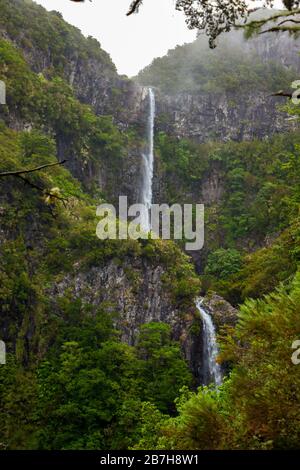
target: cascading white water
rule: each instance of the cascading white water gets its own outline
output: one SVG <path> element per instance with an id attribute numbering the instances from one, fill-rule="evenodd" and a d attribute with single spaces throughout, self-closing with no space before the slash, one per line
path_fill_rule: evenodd
<path id="1" fill-rule="evenodd" d="M 196 306 L 200 314 L 203 321 L 203 344 L 204 348 L 203 369 L 204 384 L 207 385 L 213 381 L 217 386 L 221 385 L 222 381 L 222 373 L 220 365 L 217 363 L 216 359 L 219 351 L 218 346 L 216 340 L 216 334 L 214 325 L 212 320 L 209 314 L 205 310 L 202 306 L 202 299 L 196 299 Z"/>
<path id="2" fill-rule="evenodd" d="M 141 228 L 148 233 L 151 229 L 150 217 L 150 213 L 152 202 L 152 183 L 153 177 L 154 155 L 154 132 L 155 110 L 155 95 L 153 89 L 149 88 L 148 92 L 149 102 L 149 112 L 147 124 L 147 130 L 148 148 L 146 153 L 142 155 L 142 173 L 141 196 L 141 202 L 145 207 L 145 212 L 141 216 L 142 221 L 141 224 Z"/>

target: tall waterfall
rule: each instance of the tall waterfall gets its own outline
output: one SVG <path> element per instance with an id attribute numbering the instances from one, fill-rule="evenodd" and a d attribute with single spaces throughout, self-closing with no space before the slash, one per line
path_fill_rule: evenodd
<path id="1" fill-rule="evenodd" d="M 148 92 L 149 106 L 149 113 L 147 123 L 147 135 L 148 145 L 147 152 L 142 155 L 142 174 L 141 197 L 141 203 L 145 206 L 146 210 L 142 215 L 142 219 L 141 226 L 144 231 L 148 232 L 151 230 L 150 215 L 150 211 L 152 203 L 152 183 L 153 177 L 154 155 L 154 132 L 155 110 L 155 95 L 153 89 L 149 88 Z"/>
<path id="2" fill-rule="evenodd" d="M 197 298 L 196 302 L 196 306 L 200 314 L 203 321 L 203 344 L 204 348 L 203 369 L 204 382 L 206 386 L 213 381 L 217 386 L 222 384 L 222 373 L 220 365 L 216 362 L 216 358 L 218 354 L 218 348 L 216 340 L 216 334 L 214 325 L 212 320 L 209 314 L 205 310 L 202 306 L 202 300 Z"/>

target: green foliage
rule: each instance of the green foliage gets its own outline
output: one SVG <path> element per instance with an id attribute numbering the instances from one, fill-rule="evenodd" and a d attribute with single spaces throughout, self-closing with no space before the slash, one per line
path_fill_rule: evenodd
<path id="1" fill-rule="evenodd" d="M 226 250 L 221 248 L 209 254 L 207 264 L 205 269 L 205 273 L 215 276 L 221 279 L 225 279 L 229 276 L 237 272 L 241 267 L 242 262 L 242 258 L 241 253 L 234 249 L 228 249 Z"/>
<path id="2" fill-rule="evenodd" d="M 241 238 L 251 238 L 255 241 L 261 240 L 268 234 L 273 234 L 287 227 L 298 211 L 299 197 L 299 180 L 300 176 L 299 169 L 292 162 L 299 161 L 299 143 L 297 134 L 277 136 L 268 142 L 258 142 L 232 143 L 216 148 L 210 157 L 212 162 L 217 159 L 221 167 L 220 172 L 224 177 L 225 191 L 222 198 L 220 220 L 228 242 L 233 241 L 237 242 Z"/>
<path id="3" fill-rule="evenodd" d="M 233 368 L 228 378 L 218 391 L 205 388 L 193 393 L 184 388 L 177 404 L 179 416 L 168 420 L 162 416 L 155 418 L 156 441 L 148 434 L 151 429 L 151 417 L 146 415 L 141 442 L 136 447 L 147 445 L 148 438 L 155 449 L 189 449 L 193 450 L 218 449 L 296 449 L 299 443 L 300 417 L 299 403 L 300 377 L 298 367 L 292 363 L 292 344 L 300 335 L 299 313 L 300 309 L 300 272 L 287 288 L 282 287 L 262 300 L 249 300 L 242 306 L 237 327 L 232 333 L 223 338 L 221 360 L 231 361 Z"/>
<path id="4" fill-rule="evenodd" d="M 143 326 L 137 348 L 131 347 L 120 341 L 119 336 L 113 325 L 113 314 L 102 309 L 97 311 L 93 308 L 65 297 L 60 300 L 61 318 L 57 319 L 56 337 L 45 358 L 32 370 L 26 370 L 17 364 L 13 355 L 9 355 L 7 366 L 1 367 L 0 374 L 1 423 L 0 430 L 2 447 L 10 449 L 34 448 L 45 449 L 91 449 L 126 448 L 135 443 L 141 434 L 141 414 L 144 407 L 143 400 L 150 400 L 154 407 L 173 410 L 173 402 L 183 385 L 188 386 L 191 381 L 191 375 L 185 362 L 182 358 L 179 346 L 170 339 L 170 329 L 166 324 L 157 323 Z M 167 366 L 168 374 L 164 373 Z"/>
<path id="5" fill-rule="evenodd" d="M 130 129 L 122 134 L 113 121 L 112 116 L 96 116 L 91 107 L 78 101 L 71 86 L 60 76 L 53 74 L 47 80 L 42 74 L 38 75 L 31 70 L 20 51 L 8 41 L 0 39 L 0 79 L 5 80 L 7 91 L 7 105 L 1 107 L 0 115 L 8 126 L 12 117 L 23 123 L 35 129 L 23 137 L 24 152 L 25 162 L 33 164 L 38 160 L 40 164 L 48 161 L 45 151 L 48 146 L 49 156 L 57 154 L 63 159 L 68 161 L 67 165 L 72 165 L 73 173 L 82 174 L 88 167 L 92 173 L 96 173 L 102 165 L 107 169 L 107 188 L 115 181 L 116 173 L 120 172 L 127 149 L 138 140 L 136 135 Z M 53 143 L 51 149 L 46 141 L 46 135 L 34 137 L 40 133 L 47 133 L 50 138 L 55 138 L 56 150 Z M 35 155 L 30 148 L 34 144 L 36 151 Z M 102 188 L 96 188 L 95 193 L 100 193 Z M 81 180 L 87 179 L 83 175 Z"/>
<path id="6" fill-rule="evenodd" d="M 243 42 L 241 32 L 235 32 L 223 37 L 217 48 L 213 50 L 209 49 L 207 39 L 202 35 L 195 42 L 181 46 L 169 51 L 167 55 L 162 58 L 154 59 L 152 63 L 140 72 L 137 79 L 140 83 L 157 87 L 167 94 L 174 94 L 180 92 L 198 93 L 200 92 L 213 94 L 218 93 L 243 93 L 247 90 L 275 91 L 288 85 L 293 81 L 296 73 L 286 69 L 282 66 L 271 62 L 262 63 L 258 55 L 249 49 Z"/>
<path id="7" fill-rule="evenodd" d="M 290 228 L 286 230 L 273 242 L 271 246 L 257 250 L 255 253 L 245 256 L 241 270 L 229 278 L 226 289 L 226 295 L 234 299 L 234 302 L 243 300 L 248 297 L 257 298 L 269 292 L 271 292 L 282 282 L 288 282 L 296 271 L 300 261 L 299 246 L 299 223 L 296 221 Z M 240 297 L 236 298 L 237 293 Z"/>
<path id="8" fill-rule="evenodd" d="M 209 191 L 208 198 L 216 198 L 211 203 L 208 199 L 205 209 L 205 232 L 207 253 L 200 268 L 203 274 L 203 288 L 216 290 L 236 305 L 248 296 L 257 297 L 273 290 L 281 281 L 288 280 L 295 272 L 300 257 L 297 250 L 298 230 L 296 221 L 298 217 L 300 200 L 299 135 L 295 133 L 280 135 L 266 141 L 238 142 L 198 144 L 168 136 L 161 132 L 157 138 L 156 147 L 160 170 L 164 177 L 165 199 L 173 203 L 198 203 L 203 201 L 203 194 Z M 212 193 L 210 186 L 215 188 Z"/>
<path id="9" fill-rule="evenodd" d="M 256 242 L 260 242 L 268 234 L 272 234 L 287 227 L 289 223 L 297 214 L 299 201 L 299 181 L 300 177 L 299 162 L 299 137 L 297 133 L 277 136 L 267 141 L 260 141 L 220 144 L 213 143 L 198 145 L 188 141 L 175 139 L 163 134 L 159 135 L 157 145 L 158 153 L 163 165 L 162 169 L 166 178 L 167 196 L 171 202 L 179 202 L 181 197 L 190 202 L 197 202 L 199 187 L 204 179 L 213 178 L 215 174 L 222 183 L 218 204 L 218 233 L 214 234 L 216 239 L 225 237 L 225 244 L 235 243 L 242 238 L 247 239 L 251 238 Z M 215 207 L 207 207 L 207 230 L 212 224 L 208 218 L 213 218 Z"/>
<path id="10" fill-rule="evenodd" d="M 179 139 L 161 132 L 156 136 L 156 158 L 159 159 L 160 171 L 165 175 L 166 191 L 169 204 L 170 203 L 181 201 L 181 203 L 187 199 L 186 193 L 189 186 L 196 186 L 204 175 L 208 167 L 207 154 L 211 148 L 210 144 L 200 146 L 193 142 L 186 139 Z"/>
<path id="11" fill-rule="evenodd" d="M 1 0 L 0 5 L 1 13 L 0 26 L 6 30 L 10 38 L 29 53 L 34 49 L 50 58 L 49 69 L 54 69 L 56 73 L 63 75 L 70 62 L 71 58 L 76 57 L 77 62 L 85 63 L 89 60 L 100 60 L 107 70 L 112 76 L 115 72 L 115 68 L 108 54 L 100 48 L 100 45 L 97 40 L 90 37 L 86 38 L 81 34 L 80 30 L 66 23 L 58 12 L 54 11 L 47 13 L 45 9 L 30 0 Z"/>
<path id="12" fill-rule="evenodd" d="M 234 414 L 238 423 L 236 440 L 239 447 L 241 439 L 245 447 L 252 447 L 263 448 L 267 445 L 277 448 L 297 448 L 299 441 L 300 417 L 298 404 L 299 400 L 299 373 L 298 366 L 294 365 L 291 359 L 292 351 L 292 343 L 300 336 L 299 311 L 300 307 L 299 298 L 300 280 L 299 271 L 289 287 L 279 289 L 274 293 L 263 300 L 253 301 L 248 300 L 241 309 L 240 318 L 235 334 L 234 343 L 230 341 L 224 347 L 223 355 L 237 362 L 236 366 L 224 391 L 226 397 L 230 402 L 230 412 Z"/>
<path id="13" fill-rule="evenodd" d="M 132 348 L 119 342 L 115 335 L 111 321 L 100 311 L 95 318 L 88 317 L 80 321 L 71 317 L 69 326 L 64 328 L 64 341 L 55 346 L 55 354 L 50 350 L 50 360 L 43 362 L 37 371 L 39 388 L 38 392 L 39 416 L 38 440 L 40 448 L 53 449 L 102 449 L 106 447 L 107 441 L 105 431 L 113 420 L 119 406 L 135 388 L 136 365 Z"/>
<path id="14" fill-rule="evenodd" d="M 159 133 L 155 142 L 158 170 L 164 177 L 167 202 L 198 202 L 205 192 L 209 200 L 206 213 L 207 263 L 202 269 L 205 288 L 213 288 L 236 304 L 250 296 L 259 300 L 247 300 L 241 308 L 237 327 L 229 329 L 222 339 L 221 357 L 232 369 L 220 390 L 200 388 L 197 393 L 190 391 L 193 381 L 178 342 L 172 339 L 170 326 L 157 322 L 141 325 L 135 346 L 123 343 L 115 326 L 117 317 L 112 304 L 90 305 L 67 291 L 53 299 L 53 288 L 63 281 L 112 261 L 125 271 L 129 293 L 138 288 L 144 263 L 160 268 L 163 291 L 184 320 L 193 318 L 194 299 L 200 292 L 200 282 L 189 259 L 175 243 L 158 240 L 99 241 L 96 236 L 95 200 L 90 193 L 106 195 L 104 189 L 89 188 L 90 195 L 66 168 L 59 165 L 28 175 L 28 183 L 13 177 L 1 178 L 0 325 L 8 351 L 7 366 L 0 367 L 0 447 L 4 449 L 249 449 L 292 449 L 298 446 L 300 436 L 299 393 L 299 369 L 291 361 L 291 344 L 300 334 L 300 274 L 292 279 L 299 266 L 300 142 L 298 134 L 287 134 L 263 141 L 199 144 Z M 111 98 L 113 103 L 119 100 L 120 89 L 114 86 L 115 67 L 93 38 L 84 38 L 77 29 L 65 23 L 57 12 L 48 13 L 30 1 L 0 0 L 0 27 L 13 42 L 0 39 L 0 77 L 7 85 L 7 105 L 0 108 L 0 157 L 2 170 L 28 169 L 67 158 L 73 172 L 83 180 L 87 173 L 97 174 L 101 166 L 107 169 L 107 187 L 114 188 L 128 151 L 139 144 L 138 128 L 120 132 L 110 116 L 96 116 L 92 108 L 77 100 L 69 80 L 74 61 L 83 69 L 99 60 L 111 82 Z M 293 72 L 270 62 L 261 67 L 255 55 L 226 40 L 221 48 L 209 53 L 200 37 L 195 44 L 178 47 L 165 58 L 155 60 L 139 77 L 140 82 L 158 86 L 168 93 L 242 93 L 246 90 L 265 92 L 282 88 L 294 78 Z M 215 200 L 203 184 L 204 180 L 217 187 Z M 51 190 L 65 199 L 64 203 L 48 196 Z M 293 115 L 299 115 L 299 109 L 291 104 L 286 109 Z M 6 128 L 13 122 L 16 128 L 31 129 L 18 132 Z M 167 115 L 160 117 L 162 125 L 168 122 Z M 46 65 L 38 60 L 48 56 Z"/>
<path id="15" fill-rule="evenodd" d="M 34 419 L 35 421 L 34 412 L 36 405 L 36 375 L 30 370 L 26 370 L 17 364 L 13 355 L 7 353 L 6 361 L 6 365 L 1 365 L 0 370 L 0 431 L 1 439 L 0 450 L 23 448 L 32 449 L 37 445 L 32 434 L 35 428 Z M 30 415 L 33 419 L 27 419 Z"/>
<path id="16" fill-rule="evenodd" d="M 8 118 L 8 112 L 9 108 L 14 114 L 17 111 L 19 118 L 27 119 L 31 114 L 35 114 L 34 107 L 35 109 L 35 91 L 40 88 L 40 82 L 39 77 L 31 72 L 23 57 L 12 44 L 8 41 L 1 39 L 0 42 L 0 78 L 6 83 L 6 98 L 7 104 L 1 112 Z"/>
<path id="17" fill-rule="evenodd" d="M 0 442 L 4 449 L 113 449 L 128 448 L 138 441 L 141 431 L 141 411 L 146 400 L 163 410 L 174 412 L 174 401 L 181 387 L 191 383 L 191 375 L 177 343 L 171 340 L 169 327 L 158 323 L 143 327 L 138 348 L 130 347 L 123 343 L 113 325 L 115 317 L 111 307 L 96 312 L 94 308 L 68 296 L 60 297 L 54 305 L 51 290 L 56 281 L 77 272 L 79 268 L 83 271 L 117 258 L 120 265 L 130 260 L 146 260 L 155 266 L 160 265 L 167 276 L 163 288 L 172 291 L 185 275 L 194 287 L 186 290 L 181 310 L 184 315 L 186 306 L 191 307 L 198 280 L 188 259 L 174 243 L 159 240 L 139 241 L 99 240 L 95 234 L 97 221 L 92 198 L 83 191 L 80 185 L 63 166 L 59 165 L 27 175 L 28 179 L 48 191 L 57 185 L 66 202 L 55 201 L 47 202 L 45 195 L 14 177 L 1 179 L 1 216 L 3 235 L 0 259 L 0 292 L 1 328 L 9 353 L 9 365 L 1 367 L 0 382 Z M 2 164 L 7 169 L 31 168 L 35 165 L 56 162 L 56 147 L 53 139 L 39 131 L 15 132 L 3 126 L 0 133 L 0 151 Z M 134 268 L 127 281 L 133 285 L 141 272 Z"/>
<path id="18" fill-rule="evenodd" d="M 181 386 L 189 384 L 191 377 L 177 345 L 170 340 L 170 333 L 166 324 L 151 324 L 143 327 L 139 344 L 136 349 L 120 342 L 118 335 L 113 326 L 111 313 L 107 314 L 103 311 L 93 312 L 82 306 L 80 302 L 73 303 L 65 299 L 61 306 L 64 312 L 64 319 L 59 326 L 59 333 L 45 360 L 39 366 L 36 373 L 37 387 L 36 410 L 28 421 L 33 429 L 30 439 L 41 449 L 93 449 L 126 448 L 139 435 L 138 426 L 142 401 L 147 397 L 155 406 L 170 408 Z M 151 340 L 158 334 L 159 338 L 154 344 Z M 169 375 L 164 374 L 166 365 L 169 369 Z"/>
<path id="19" fill-rule="evenodd" d="M 141 360 L 141 374 L 143 378 L 143 399 L 154 404 L 163 412 L 174 412 L 174 401 L 181 387 L 192 382 L 192 377 L 185 364 L 178 346 L 175 342 L 171 341 L 171 329 L 169 325 L 158 323 L 150 323 L 142 326 L 140 332 L 137 344 L 137 350 L 138 356 Z"/>
<path id="20" fill-rule="evenodd" d="M 143 402 L 142 406 L 138 428 L 138 432 L 136 436 L 136 440 L 134 442 L 133 450 L 153 450 L 159 448 L 159 451 L 165 448 L 162 441 L 164 440 L 160 438 L 161 434 L 161 430 L 164 425 L 169 419 L 169 415 L 163 415 L 153 404 L 148 402 Z M 158 440 L 159 442 L 159 447 L 158 446 Z"/>

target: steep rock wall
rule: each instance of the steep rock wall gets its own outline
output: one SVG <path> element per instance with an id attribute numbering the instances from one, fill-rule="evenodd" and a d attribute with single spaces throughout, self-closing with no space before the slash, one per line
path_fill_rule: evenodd
<path id="1" fill-rule="evenodd" d="M 54 284 L 50 293 L 55 305 L 56 300 L 67 292 L 72 293 L 73 298 L 80 298 L 83 302 L 94 306 L 109 305 L 112 312 L 117 312 L 116 324 L 122 333 L 122 340 L 133 346 L 136 341 L 139 328 L 142 324 L 155 321 L 168 323 L 171 327 L 173 339 L 180 342 L 185 356 L 197 380 L 200 381 L 202 358 L 202 345 L 201 326 L 199 321 L 195 316 L 195 310 L 184 311 L 176 306 L 169 293 L 164 281 L 165 268 L 159 265 L 152 265 L 142 259 L 131 259 L 121 265 L 112 260 L 105 265 L 92 268 L 88 271 L 79 271 L 75 274 L 65 276 L 62 280 Z"/>
<path id="2" fill-rule="evenodd" d="M 235 93 L 217 94 L 200 93 L 195 95 L 183 92 L 173 96 L 158 94 L 157 130 L 173 134 L 180 138 L 190 138 L 198 142 L 234 140 L 238 141 L 260 139 L 270 136 L 276 133 L 292 130 L 295 126 L 287 120 L 287 115 L 277 109 L 278 99 L 269 96 L 261 92 L 246 92 L 237 96 Z"/>

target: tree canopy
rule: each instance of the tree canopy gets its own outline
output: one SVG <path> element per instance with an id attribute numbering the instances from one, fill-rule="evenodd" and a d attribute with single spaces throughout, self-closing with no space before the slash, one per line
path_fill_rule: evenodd
<path id="1" fill-rule="evenodd" d="M 216 47 L 216 40 L 221 33 L 228 32 L 233 28 L 238 27 L 244 27 L 248 35 L 257 32 L 261 33 L 272 32 L 287 31 L 292 34 L 296 34 L 300 29 L 300 17 L 299 0 L 282 0 L 282 9 L 275 11 L 274 15 L 270 15 L 268 11 L 266 16 L 255 20 L 251 19 L 250 15 L 262 8 L 274 9 L 274 0 L 215 0 L 176 0 L 175 6 L 176 10 L 183 12 L 186 18 L 186 23 L 190 29 L 195 29 L 206 34 L 209 39 L 210 48 Z M 128 9 L 127 16 L 137 13 L 145 0 L 133 0 Z M 76 2 L 81 2 L 85 0 L 70 0 Z M 262 28 L 267 25 L 266 29 Z"/>

